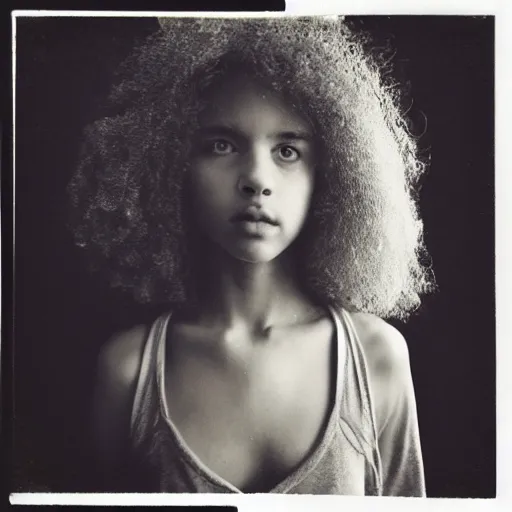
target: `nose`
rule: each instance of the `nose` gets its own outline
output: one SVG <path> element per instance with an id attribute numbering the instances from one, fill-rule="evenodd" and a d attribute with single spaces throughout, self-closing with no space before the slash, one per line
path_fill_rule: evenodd
<path id="1" fill-rule="evenodd" d="M 273 162 L 271 158 L 264 155 L 253 154 L 248 157 L 238 181 L 238 189 L 241 194 L 246 197 L 256 197 L 262 195 L 269 196 L 273 193 L 274 185 L 272 175 L 272 170 Z"/>

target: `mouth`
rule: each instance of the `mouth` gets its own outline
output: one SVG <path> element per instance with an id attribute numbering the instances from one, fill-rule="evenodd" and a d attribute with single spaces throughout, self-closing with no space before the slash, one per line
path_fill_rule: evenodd
<path id="1" fill-rule="evenodd" d="M 235 215 L 231 219 L 232 223 L 234 224 L 239 235 L 253 239 L 263 240 L 273 236 L 277 233 L 279 224 L 276 219 L 264 211 L 254 207 L 249 207 L 249 208 Z"/>
<path id="2" fill-rule="evenodd" d="M 268 214 L 266 212 L 253 210 L 247 210 L 247 211 L 239 213 L 235 215 L 230 220 L 235 223 L 242 223 L 246 222 L 255 223 L 261 223 L 268 224 L 272 226 L 277 226 L 280 224 Z"/>

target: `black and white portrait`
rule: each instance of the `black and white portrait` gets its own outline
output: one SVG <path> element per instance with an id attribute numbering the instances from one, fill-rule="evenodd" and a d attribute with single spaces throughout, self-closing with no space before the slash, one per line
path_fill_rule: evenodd
<path id="1" fill-rule="evenodd" d="M 16 18 L 15 85 L 15 262 L 12 492 L 246 493 L 370 496 L 489 498 L 496 495 L 495 311 L 494 300 L 494 18 L 490 16 L 238 16 L 82 17 L 21 15 Z"/>

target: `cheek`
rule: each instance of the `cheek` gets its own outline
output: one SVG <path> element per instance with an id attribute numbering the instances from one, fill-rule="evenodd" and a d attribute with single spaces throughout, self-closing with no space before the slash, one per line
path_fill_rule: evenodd
<path id="1" fill-rule="evenodd" d="M 194 208 L 197 216 L 202 220 L 207 222 L 209 218 L 222 216 L 224 210 L 228 208 L 232 194 L 233 185 L 226 173 L 221 172 L 208 166 L 195 166 L 191 172 L 190 185 Z"/>
<path id="2" fill-rule="evenodd" d="M 302 225 L 308 213 L 312 197 L 314 182 L 312 174 L 305 174 L 297 178 L 294 183 L 290 183 L 288 187 L 286 187 L 286 196 L 282 206 L 285 206 L 285 213 L 288 219 L 299 227 Z"/>

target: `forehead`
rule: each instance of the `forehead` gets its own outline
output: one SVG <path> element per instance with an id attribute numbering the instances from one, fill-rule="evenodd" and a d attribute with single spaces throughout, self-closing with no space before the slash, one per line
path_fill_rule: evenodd
<path id="1" fill-rule="evenodd" d="M 312 134 L 312 130 L 309 122 L 292 102 L 254 79 L 243 75 L 236 75 L 220 84 L 206 96 L 204 106 L 199 119 L 201 125 L 232 125 L 244 128 L 251 132 L 264 130 L 283 131 L 298 131 Z"/>

